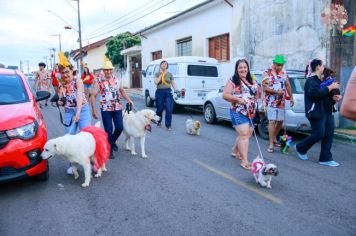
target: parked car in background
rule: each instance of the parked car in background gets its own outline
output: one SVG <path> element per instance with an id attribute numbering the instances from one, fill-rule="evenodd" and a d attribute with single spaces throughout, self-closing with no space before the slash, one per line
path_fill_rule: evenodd
<path id="1" fill-rule="evenodd" d="M 285 122 L 287 130 L 300 131 L 307 131 L 311 130 L 310 124 L 305 116 L 304 103 L 304 89 L 305 79 L 303 71 L 293 70 L 287 70 L 292 89 L 294 101 L 294 106 L 292 107 L 290 106 L 290 102 L 287 97 L 285 109 Z M 230 103 L 224 100 L 222 96 L 224 87 L 221 88 L 212 92 L 208 94 L 203 106 L 204 118 L 205 121 L 210 124 L 216 123 L 217 120 L 224 120 L 231 121 L 228 110 L 230 107 Z M 265 113 L 265 109 L 262 104 L 262 99 L 259 99 L 258 103 L 258 107 L 259 113 L 261 119 L 261 123 L 256 127 L 261 137 L 268 140 L 268 121 Z M 251 71 L 256 77 L 258 83 L 261 84 L 262 77 L 263 71 Z M 262 92 L 262 98 L 264 95 Z"/>
<path id="2" fill-rule="evenodd" d="M 34 80 L 35 79 L 35 75 L 32 73 L 29 73 L 25 74 L 25 75 L 28 80 Z"/>
<path id="3" fill-rule="evenodd" d="M 162 60 L 166 60 L 168 63 L 168 70 L 173 76 L 176 84 L 181 93 L 174 96 L 174 102 L 176 107 L 180 105 L 183 106 L 198 106 L 202 107 L 208 93 L 214 90 L 222 85 L 222 78 L 220 65 L 216 59 L 203 57 L 187 56 L 182 56 L 156 60 L 151 62 L 143 72 L 143 91 L 147 107 L 154 106 L 156 86 L 154 82 L 155 74 L 160 71 L 160 64 Z"/>
<path id="4" fill-rule="evenodd" d="M 6 69 L 0 69 L 0 136 L 0 182 L 5 182 L 26 177 L 34 177 L 40 180 L 48 180 L 48 165 L 47 161 L 41 159 L 40 155 L 47 140 L 47 129 L 40 110 L 36 102 L 50 97 L 50 93 L 45 91 L 37 92 L 35 96 L 25 76 L 18 71 Z"/>

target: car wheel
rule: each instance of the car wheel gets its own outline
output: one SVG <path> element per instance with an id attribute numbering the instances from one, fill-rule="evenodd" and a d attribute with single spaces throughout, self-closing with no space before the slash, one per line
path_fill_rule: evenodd
<path id="1" fill-rule="evenodd" d="M 47 166 L 46 170 L 42 173 L 38 175 L 37 174 L 34 178 L 39 181 L 47 181 L 49 178 L 49 166 L 47 161 Z"/>
<path id="2" fill-rule="evenodd" d="M 153 101 L 152 99 L 149 94 L 150 93 L 146 93 L 145 96 L 145 103 L 147 107 L 152 107 L 154 103 L 154 99 Z"/>
<path id="3" fill-rule="evenodd" d="M 204 119 L 207 123 L 211 124 L 216 123 L 217 119 L 216 117 L 216 113 L 214 108 L 212 104 L 211 103 L 207 103 L 209 104 L 205 105 L 204 110 Z"/>
<path id="4" fill-rule="evenodd" d="M 263 117 L 265 118 L 261 119 L 260 124 L 258 124 L 258 130 L 260 137 L 266 140 L 268 140 L 269 139 L 268 124 L 269 123 L 267 117 Z"/>

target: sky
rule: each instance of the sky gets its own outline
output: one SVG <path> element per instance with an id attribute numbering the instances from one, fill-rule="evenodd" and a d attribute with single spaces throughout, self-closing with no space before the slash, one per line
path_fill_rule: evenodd
<path id="1" fill-rule="evenodd" d="M 38 70 L 38 62 L 49 62 L 51 52 L 51 48 L 55 48 L 57 54 L 59 47 L 59 36 L 50 36 L 61 34 L 61 41 L 62 51 L 69 51 L 79 48 L 78 38 L 78 24 L 77 1 L 69 0 L 0 0 L 0 63 L 6 66 L 12 65 L 20 67 L 21 60 L 24 72 Z M 195 5 L 205 1 L 206 0 L 80 0 L 80 7 L 82 39 L 82 45 L 84 46 L 110 36 L 114 36 L 120 33 L 128 31 L 133 33 L 181 12 Z M 65 29 L 64 26 L 69 26 L 73 29 Z"/>

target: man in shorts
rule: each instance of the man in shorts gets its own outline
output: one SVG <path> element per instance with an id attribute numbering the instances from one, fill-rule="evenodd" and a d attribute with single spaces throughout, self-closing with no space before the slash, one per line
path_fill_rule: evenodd
<path id="1" fill-rule="evenodd" d="M 266 111 L 269 122 L 268 131 L 269 129 L 269 146 L 267 150 L 270 154 L 274 152 L 274 146 L 280 146 L 280 144 L 277 140 L 277 136 L 281 130 L 285 117 L 285 98 L 288 93 L 290 100 L 290 105 L 293 106 L 294 105 L 293 96 L 288 76 L 285 70 L 283 70 L 284 65 L 286 62 L 283 55 L 276 55 L 273 61 L 273 65 L 263 73 L 262 80 L 262 84 L 265 95 L 265 103 L 267 108 Z"/>

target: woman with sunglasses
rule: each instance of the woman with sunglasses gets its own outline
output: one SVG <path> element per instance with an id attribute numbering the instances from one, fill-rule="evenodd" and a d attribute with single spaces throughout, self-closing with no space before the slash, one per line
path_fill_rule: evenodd
<path id="1" fill-rule="evenodd" d="M 80 130 L 90 125 L 91 125 L 91 117 L 89 105 L 84 92 L 84 88 L 83 83 L 81 79 L 77 79 L 73 74 L 73 67 L 69 64 L 63 65 L 59 64 L 59 70 L 61 74 L 61 83 L 59 87 L 59 98 L 58 105 L 64 106 L 65 110 L 65 117 L 64 121 L 65 129 L 65 134 L 76 134 L 78 127 Z M 70 166 L 67 171 L 67 174 L 73 174 L 72 167 Z"/>

